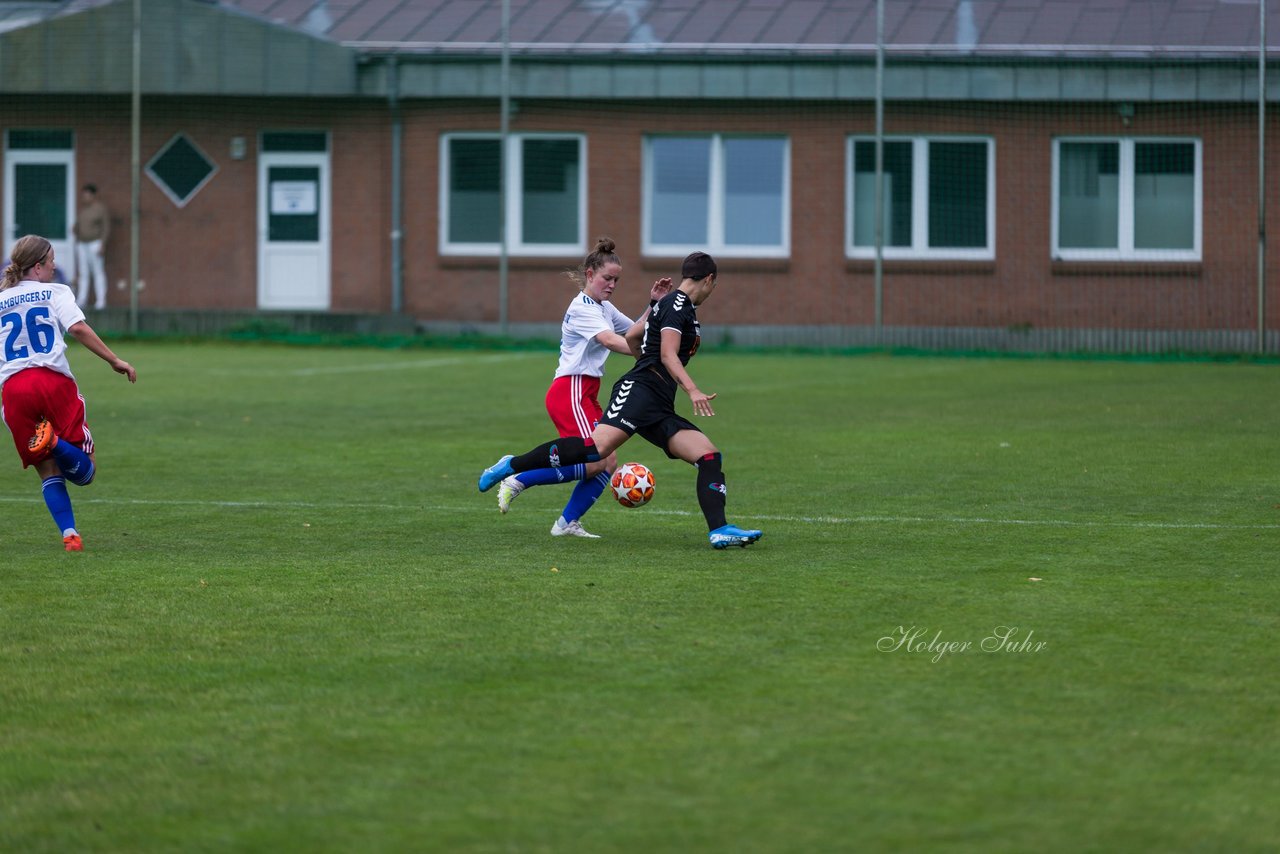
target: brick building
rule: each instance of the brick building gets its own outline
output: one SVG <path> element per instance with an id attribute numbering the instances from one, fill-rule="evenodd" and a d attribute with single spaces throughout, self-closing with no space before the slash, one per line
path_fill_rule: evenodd
<path id="1" fill-rule="evenodd" d="M 884 75 L 876 75 L 875 3 L 597 0 L 512 2 L 505 74 L 500 2 L 397 1 L 141 0 L 138 237 L 139 304 L 145 311 L 308 312 L 402 316 L 425 328 L 554 333 L 569 285 L 563 277 L 604 233 L 617 239 L 627 272 L 619 307 L 637 310 L 649 280 L 672 273 L 688 250 L 711 250 L 733 295 L 708 306 L 709 321 L 746 342 L 850 344 L 880 342 L 1037 348 L 1252 349 L 1263 304 L 1266 331 L 1280 326 L 1280 306 L 1260 300 L 1258 9 L 1196 0 L 1135 5 L 1047 0 L 1017 5 L 975 1 L 887 3 Z M 43 230 L 68 260 L 77 186 L 92 180 L 115 212 L 108 276 L 122 282 L 131 276 L 133 2 L 0 3 L 0 130 L 5 134 L 4 237 Z M 877 80 L 883 93 L 883 188 L 875 181 Z M 510 104 L 504 138 L 500 106 L 505 91 Z M 111 293 L 113 307 L 130 302 L 124 290 Z M 506 181 L 506 252 L 501 250 Z M 1267 207 L 1279 200 L 1268 180 Z"/>

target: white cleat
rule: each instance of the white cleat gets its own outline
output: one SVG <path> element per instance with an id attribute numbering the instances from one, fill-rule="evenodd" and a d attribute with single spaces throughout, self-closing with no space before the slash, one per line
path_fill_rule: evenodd
<path id="1" fill-rule="evenodd" d="M 552 536 L 571 536 L 583 538 L 602 538 L 599 536 L 586 531 L 577 520 L 567 523 L 563 523 L 563 517 L 560 517 L 553 526 L 550 532 Z"/>
<path id="2" fill-rule="evenodd" d="M 509 511 L 511 503 L 526 487 L 515 476 L 509 476 L 503 480 L 500 484 L 498 492 L 498 507 L 501 513 L 505 514 Z"/>

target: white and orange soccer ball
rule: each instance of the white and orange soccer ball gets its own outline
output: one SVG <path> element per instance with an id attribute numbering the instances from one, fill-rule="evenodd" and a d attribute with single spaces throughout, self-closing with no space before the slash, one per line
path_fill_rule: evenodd
<path id="1" fill-rule="evenodd" d="M 651 500 L 654 494 L 655 480 L 653 473 L 643 464 L 632 462 L 621 465 L 614 473 L 610 484 L 613 495 L 622 506 L 632 508 L 643 506 Z"/>

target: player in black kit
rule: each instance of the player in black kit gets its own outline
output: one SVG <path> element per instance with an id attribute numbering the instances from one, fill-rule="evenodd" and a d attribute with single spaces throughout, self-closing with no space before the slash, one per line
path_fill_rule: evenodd
<path id="1" fill-rule="evenodd" d="M 715 289 L 717 276 L 715 260 L 705 253 L 695 252 L 683 260 L 681 284 L 653 305 L 643 330 L 636 365 L 614 385 L 610 402 L 590 438 L 560 437 L 519 456 L 505 456 L 482 473 L 477 484 L 483 493 L 511 474 L 538 468 L 570 466 L 605 458 L 636 433 L 663 450 L 670 458 L 684 460 L 698 467 L 697 498 L 708 525 L 710 544 L 717 549 L 751 545 L 763 535 L 760 530 L 745 530 L 727 523 L 725 513 L 726 497 L 721 454 L 704 433 L 674 410 L 677 387 L 689 394 L 695 416 L 714 416 L 711 402 L 717 395 L 700 392 L 685 367 L 700 345 L 700 329 L 695 310 Z"/>

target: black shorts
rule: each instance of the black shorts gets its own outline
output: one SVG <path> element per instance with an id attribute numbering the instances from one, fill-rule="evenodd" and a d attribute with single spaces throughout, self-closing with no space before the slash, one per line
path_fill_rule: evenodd
<path id="1" fill-rule="evenodd" d="M 629 435 L 637 434 L 665 452 L 669 458 L 677 459 L 668 448 L 669 439 L 681 430 L 701 431 L 689 421 L 675 412 L 674 405 L 676 387 L 658 374 L 648 369 L 636 369 L 623 376 L 614 386 L 599 423 L 608 425 L 624 431 Z"/>

